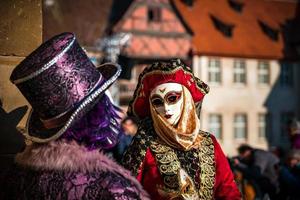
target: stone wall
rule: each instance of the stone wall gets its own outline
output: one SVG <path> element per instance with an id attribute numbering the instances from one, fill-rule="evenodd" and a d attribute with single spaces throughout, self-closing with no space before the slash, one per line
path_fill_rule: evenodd
<path id="1" fill-rule="evenodd" d="M 23 138 L 16 128 L 16 126 L 23 127 L 25 126 L 26 118 L 26 111 L 28 114 L 28 104 L 24 98 L 18 90 L 9 80 L 10 75 L 15 66 L 19 63 L 42 42 L 42 6 L 40 0 L 0 0 L 0 11 L 1 15 L 0 22 L 0 169 L 2 169 L 10 164 L 15 153 L 21 150 L 24 145 Z"/>

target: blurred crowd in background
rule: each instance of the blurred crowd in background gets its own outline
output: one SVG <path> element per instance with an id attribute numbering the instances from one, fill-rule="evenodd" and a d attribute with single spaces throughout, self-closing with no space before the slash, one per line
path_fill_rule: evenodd
<path id="1" fill-rule="evenodd" d="M 294 120 L 289 123 L 287 133 L 290 139 L 290 149 L 284 150 L 279 147 L 273 147 L 267 150 L 258 149 L 246 144 L 240 145 L 237 150 L 238 154 L 237 156 L 228 158 L 231 167 L 234 173 L 237 184 L 245 199 L 249 200 L 260 199 L 285 199 L 294 200 L 299 199 L 300 193 L 300 121 Z"/>

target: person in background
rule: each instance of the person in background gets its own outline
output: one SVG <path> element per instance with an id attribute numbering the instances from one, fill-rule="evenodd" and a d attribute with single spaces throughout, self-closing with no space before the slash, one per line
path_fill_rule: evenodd
<path id="1" fill-rule="evenodd" d="M 294 119 L 289 126 L 289 134 L 291 143 L 291 147 L 292 149 L 296 149 L 300 150 L 300 121 L 296 120 L 297 119 Z"/>
<path id="2" fill-rule="evenodd" d="M 260 196 L 262 197 L 267 194 L 271 199 L 275 199 L 275 198 L 279 191 L 279 187 L 278 174 L 280 159 L 272 153 L 264 150 L 252 148 L 252 147 L 246 144 L 243 144 L 238 147 L 239 159 L 235 159 L 234 167 L 241 171 L 247 179 L 252 180 L 253 184 L 257 186 L 257 190 Z"/>
<path id="3" fill-rule="evenodd" d="M 279 157 L 280 163 L 281 164 L 284 162 L 286 154 L 285 150 L 280 146 L 271 146 L 269 151 L 274 154 L 278 159 Z"/>
<path id="4" fill-rule="evenodd" d="M 112 149 L 118 142 L 120 131 L 119 117 L 117 113 L 119 109 L 115 107 L 105 92 L 111 84 L 115 82 L 121 71 L 121 66 L 111 63 L 102 65 L 97 68 L 91 62 L 78 43 L 73 33 L 63 33 L 54 37 L 43 44 L 18 65 L 12 72 L 11 81 L 15 84 L 31 105 L 32 109 L 28 118 L 26 130 L 23 131 L 27 145 L 24 151 L 16 155 L 14 166 L 0 178 L 0 199 L 30 199 L 34 200 L 41 199 L 114 199 L 123 200 L 148 199 L 148 196 L 133 176 L 126 170 L 107 157 L 103 152 Z"/>
<path id="5" fill-rule="evenodd" d="M 128 116 L 124 118 L 121 123 L 121 127 L 124 134 L 121 135 L 119 143 L 117 145 L 114 150 L 114 156 L 116 160 L 116 161 L 121 162 L 121 161 L 123 154 L 126 150 L 130 144 L 134 135 L 136 134 L 137 130 L 137 121 L 134 117 L 130 117 Z"/>
<path id="6" fill-rule="evenodd" d="M 125 135 L 129 135 L 133 137 L 136 134 L 137 130 L 137 122 L 136 118 L 127 116 L 127 117 L 124 118 L 121 123 L 121 126 L 125 134 Z"/>
<path id="7" fill-rule="evenodd" d="M 295 149 L 290 151 L 287 157 L 286 161 L 280 168 L 280 174 L 279 178 L 280 184 L 280 199 L 286 200 L 284 199 L 294 200 L 299 199 L 300 195 L 300 150 L 295 150 Z"/>

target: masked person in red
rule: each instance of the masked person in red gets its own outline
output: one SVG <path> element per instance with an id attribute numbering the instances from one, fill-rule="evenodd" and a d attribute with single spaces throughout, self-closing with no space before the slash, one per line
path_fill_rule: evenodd
<path id="1" fill-rule="evenodd" d="M 165 63 L 162 62 L 156 63 L 148 67 L 140 74 L 139 81 L 132 100 L 129 106 L 128 115 L 134 116 L 140 119 L 138 131 L 130 146 L 124 155 L 123 160 L 123 165 L 130 170 L 137 178 L 153 199 L 229 199 L 242 199 L 235 183 L 227 160 L 220 146 L 214 136 L 209 133 L 200 130 L 200 122 L 197 113 L 196 105 L 201 105 L 204 95 L 208 93 L 209 87 L 204 83 L 193 75 L 192 71 L 179 60 L 172 60 Z"/>

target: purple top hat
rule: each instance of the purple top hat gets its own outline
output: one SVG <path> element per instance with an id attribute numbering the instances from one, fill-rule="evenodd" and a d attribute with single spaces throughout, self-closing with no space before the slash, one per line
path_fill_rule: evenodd
<path id="1" fill-rule="evenodd" d="M 26 131 L 24 134 L 26 138 L 34 142 L 42 143 L 57 139 L 59 137 L 94 106 L 101 95 L 117 78 L 121 72 L 121 66 L 110 63 L 102 65 L 97 68 L 94 66 L 78 43 L 73 33 L 62 33 L 45 42 L 21 62 L 12 72 L 10 79 L 18 88 L 31 105 L 32 110 L 27 122 Z"/>

